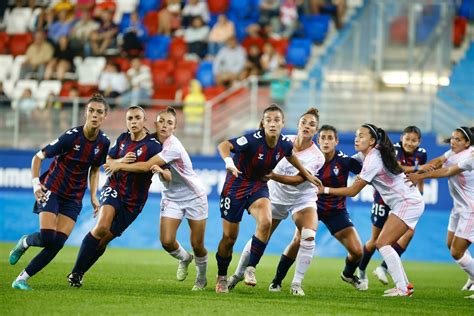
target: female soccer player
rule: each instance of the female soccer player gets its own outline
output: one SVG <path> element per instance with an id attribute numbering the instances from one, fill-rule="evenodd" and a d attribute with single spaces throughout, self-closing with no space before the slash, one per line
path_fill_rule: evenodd
<path id="1" fill-rule="evenodd" d="M 294 295 L 305 296 L 301 284 L 305 273 L 311 262 L 315 247 L 315 238 L 317 226 L 317 218 L 316 207 L 317 193 L 315 187 L 298 174 L 298 170 L 284 158 L 277 165 L 268 177 L 272 180 L 268 181 L 272 211 L 272 218 L 271 235 L 275 230 L 281 221 L 291 214 L 297 228 L 297 233 L 304 236 L 299 243 L 300 249 L 296 249 L 297 257 L 297 266 L 290 291 Z M 324 156 L 312 140 L 318 129 L 319 119 L 318 109 L 312 108 L 300 117 L 297 135 L 287 136 L 293 144 L 293 151 L 305 168 L 316 175 L 324 163 Z M 228 286 L 229 290 L 233 289 L 239 281 L 243 280 L 243 275 L 249 259 L 252 240 L 251 238 L 245 246 L 235 273 L 228 279 Z"/>
<path id="2" fill-rule="evenodd" d="M 424 211 L 424 202 L 419 190 L 406 184 L 402 169 L 396 160 L 394 147 L 384 130 L 370 124 L 364 124 L 357 131 L 355 141 L 355 149 L 365 156 L 362 170 L 354 183 L 349 187 L 340 188 L 320 187 L 320 192 L 340 196 L 356 196 L 369 182 L 378 191 L 391 210 L 387 220 L 376 242 L 376 246 L 386 263 L 396 287 L 385 292 L 384 296 L 411 296 L 414 288 L 409 284 L 399 254 L 390 246 L 395 242 L 409 229 L 414 229 L 418 220 Z"/>
<path id="3" fill-rule="evenodd" d="M 280 134 L 284 124 L 284 117 L 283 112 L 277 105 L 272 105 L 264 110 L 261 129 L 237 138 L 221 142 L 218 146 L 218 151 L 226 164 L 227 174 L 221 196 L 221 216 L 223 220 L 223 235 L 220 241 L 216 255 L 218 270 L 216 293 L 228 293 L 227 270 L 232 258 L 233 246 L 238 235 L 239 225 L 245 209 L 256 218 L 257 225 L 256 232 L 252 239 L 249 261 L 244 274 L 245 285 L 256 286 L 255 268 L 264 252 L 268 240 L 270 236 L 272 217 L 267 182 L 264 177 L 285 157 L 289 163 L 296 167 L 304 178 L 314 184 L 318 183 L 317 179 L 306 170 L 293 152 L 293 145 L 289 139 Z M 234 158 L 230 157 L 231 152 L 235 153 Z"/>
<path id="4" fill-rule="evenodd" d="M 50 262 L 63 247 L 75 224 L 82 207 L 82 199 L 86 189 L 88 176 L 90 189 L 91 203 L 94 209 L 94 214 L 98 212 L 99 205 L 96 195 L 98 184 L 100 166 L 105 162 L 110 143 L 109 138 L 99 129 L 107 114 L 108 106 L 104 98 L 97 94 L 88 101 L 87 105 L 85 125 L 72 128 L 38 152 L 33 158 L 31 168 L 33 189 L 36 201 L 35 208 L 35 213 L 39 213 L 40 232 L 36 232 L 22 237 L 10 253 L 9 261 L 13 266 L 30 246 L 43 247 L 42 251 L 38 254 L 20 274 L 12 284 L 13 288 L 23 290 L 32 290 L 26 281 L 40 271 Z M 39 177 L 42 159 L 55 157 L 48 170 Z"/>
<path id="5" fill-rule="evenodd" d="M 469 246 L 474 240 L 474 173 L 472 169 L 474 153 L 473 145 L 474 143 L 473 128 L 464 127 L 460 127 L 453 131 L 450 142 L 452 148 L 438 159 L 444 160 L 444 168 L 425 173 L 410 174 L 409 178 L 415 183 L 423 179 L 432 178 L 449 177 L 448 181 L 450 193 L 454 201 L 454 205 L 452 209 L 448 226 L 447 240 L 447 244 L 452 256 L 461 267 L 468 275 L 468 280 L 462 289 L 474 291 L 474 260 L 468 250 Z M 472 294 L 470 298 L 474 298 Z"/>
<path id="6" fill-rule="evenodd" d="M 147 200 L 149 188 L 151 184 L 152 172 L 144 173 L 119 172 L 109 176 L 106 183 L 103 187 L 100 195 L 101 205 L 98 221 L 93 229 L 83 239 L 75 265 L 67 278 L 71 286 L 82 287 L 83 276 L 104 253 L 109 242 L 122 234 L 141 212 Z M 107 164 L 115 159 L 129 162 L 147 160 L 162 150 L 161 145 L 153 136 L 149 134 L 144 126 L 145 120 L 145 112 L 140 106 L 130 106 L 126 114 L 126 123 L 128 131 L 121 134 L 108 154 Z M 160 170 L 165 178 L 170 176 L 169 171 Z"/>
<path id="7" fill-rule="evenodd" d="M 429 164 L 425 165 L 427 159 L 426 150 L 420 147 L 421 139 L 421 132 L 419 128 L 415 126 L 409 126 L 404 129 L 399 142 L 394 145 L 398 162 L 405 173 L 428 169 L 433 166 Z M 379 193 L 375 190 L 374 195 L 374 200 L 371 211 L 372 229 L 371 239 L 366 242 L 363 249 L 363 256 L 359 266 L 359 275 L 362 289 L 367 291 L 369 282 L 365 271 L 376 248 L 375 243 L 389 214 L 390 209 L 385 203 Z M 414 231 L 409 229 L 399 240 L 392 245 L 396 252 L 401 256 L 407 247 L 413 236 Z M 376 277 L 384 284 L 388 284 L 387 271 L 386 262 L 382 262 L 373 272 Z M 418 185 L 420 192 L 423 193 L 423 180 Z"/>
<path id="8" fill-rule="evenodd" d="M 176 233 L 183 218 L 187 218 L 191 233 L 191 245 L 195 254 L 197 276 L 192 290 L 203 290 L 207 285 L 207 279 L 206 275 L 208 258 L 204 242 L 205 231 L 208 214 L 208 207 L 206 191 L 193 169 L 189 155 L 179 140 L 174 134 L 177 125 L 176 112 L 172 107 L 160 112 L 155 123 L 157 137 L 163 145 L 163 151 L 147 161 L 138 163 L 114 163 L 109 166 L 110 171 L 115 172 L 119 170 L 132 172 L 157 171 L 162 166 L 168 166 L 172 175 L 171 182 L 164 181 L 164 189 L 162 193 L 160 225 L 160 240 L 163 247 L 170 255 L 179 260 L 177 272 L 177 279 L 181 281 L 185 280 L 188 274 L 188 267 L 194 257 L 184 249 L 176 239 Z"/>

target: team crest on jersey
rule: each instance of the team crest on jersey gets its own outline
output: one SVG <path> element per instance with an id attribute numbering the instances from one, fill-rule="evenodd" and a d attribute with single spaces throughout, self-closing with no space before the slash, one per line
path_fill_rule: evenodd
<path id="1" fill-rule="evenodd" d="M 339 169 L 336 165 L 333 169 L 334 174 L 335 174 L 337 177 L 339 173 Z"/>
<path id="2" fill-rule="evenodd" d="M 99 145 L 98 147 L 97 145 L 96 148 L 94 150 L 94 154 L 97 155 L 99 153 L 100 149 Z"/>
<path id="3" fill-rule="evenodd" d="M 140 147 L 137 151 L 137 157 L 139 157 L 143 152 L 143 151 Z"/>

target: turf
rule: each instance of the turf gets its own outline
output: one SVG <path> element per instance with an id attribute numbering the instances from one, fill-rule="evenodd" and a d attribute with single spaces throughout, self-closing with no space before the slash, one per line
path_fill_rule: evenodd
<path id="1" fill-rule="evenodd" d="M 11 289 L 11 282 L 38 250 L 31 248 L 14 267 L 8 264 L 8 253 L 13 244 L 0 243 L 0 315 L 28 314 L 126 314 L 207 315 L 211 314 L 228 315 L 304 315 L 323 314 L 434 315 L 474 315 L 474 301 L 463 297 L 474 292 L 461 292 L 460 289 L 466 280 L 466 274 L 453 264 L 406 262 L 405 266 L 411 281 L 415 286 L 415 293 L 413 297 L 384 298 L 380 296 L 386 288 L 370 275 L 369 292 L 359 292 L 340 280 L 339 274 L 343 266 L 343 259 L 329 259 L 315 258 L 303 284 L 306 293 L 306 297 L 294 297 L 289 294 L 289 285 L 294 270 L 290 270 L 281 293 L 271 293 L 267 289 L 278 260 L 277 256 L 268 255 L 263 258 L 257 270 L 258 285 L 253 289 L 240 284 L 228 295 L 217 295 L 214 291 L 216 268 L 214 254 L 209 254 L 208 288 L 202 292 L 191 292 L 194 279 L 194 263 L 190 267 L 190 274 L 184 282 L 178 282 L 175 278 L 177 262 L 162 251 L 152 250 L 109 249 L 85 277 L 83 287 L 79 289 L 69 287 L 65 278 L 73 265 L 78 249 L 74 247 L 66 247 L 49 266 L 29 281 L 34 290 L 27 292 Z M 233 271 L 239 255 L 235 255 L 229 271 Z M 369 265 L 368 271 L 373 271 L 376 261 Z"/>

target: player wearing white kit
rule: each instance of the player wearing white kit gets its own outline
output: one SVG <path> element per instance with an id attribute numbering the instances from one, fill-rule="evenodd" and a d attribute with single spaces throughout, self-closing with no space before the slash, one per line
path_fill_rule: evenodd
<path id="1" fill-rule="evenodd" d="M 449 177 L 448 182 L 450 193 L 453 199 L 454 204 L 450 216 L 448 227 L 448 231 L 447 244 L 452 256 L 460 266 L 468 275 L 468 280 L 462 289 L 474 291 L 474 260 L 468 250 L 469 247 L 474 240 L 474 173 L 472 169 L 474 150 L 472 146 L 474 144 L 472 131 L 466 127 L 461 127 L 453 131 L 450 141 L 451 145 L 451 149 L 437 159 L 444 159 L 443 168 L 433 171 L 420 174 L 412 174 L 408 177 L 415 183 L 421 179 L 432 178 Z M 473 294 L 466 298 L 474 298 Z"/>
<path id="2" fill-rule="evenodd" d="M 162 170 L 157 166 L 168 166 L 173 176 L 170 182 L 162 181 L 165 188 L 162 193 L 160 221 L 160 240 L 163 247 L 170 255 L 179 260 L 177 275 L 178 281 L 184 281 L 188 274 L 188 267 L 194 257 L 184 249 L 176 239 L 176 233 L 183 219 L 187 218 L 190 227 L 191 243 L 195 257 L 197 274 L 193 290 L 203 290 L 207 285 L 207 279 L 206 274 L 208 258 L 207 251 L 204 245 L 206 222 L 208 215 L 208 205 L 206 192 L 204 188 L 193 169 L 191 159 L 178 138 L 174 136 L 177 122 L 176 113 L 172 107 L 160 112 L 155 123 L 158 139 L 163 145 L 163 150 L 158 154 L 146 162 L 127 164 L 121 163 L 110 167 L 113 171 L 120 170 L 133 172 L 137 170 L 150 170 L 157 171 Z"/>
<path id="3" fill-rule="evenodd" d="M 340 188 L 319 187 L 321 193 L 342 196 L 355 196 L 369 183 L 379 192 L 385 202 L 392 210 L 376 242 L 376 246 L 386 263 L 396 287 L 385 292 L 384 296 L 412 296 L 414 287 L 409 283 L 399 256 L 391 246 L 396 241 L 409 229 L 414 229 L 424 210 L 424 201 L 419 191 L 406 183 L 403 171 L 396 160 L 394 147 L 384 130 L 370 124 L 364 124 L 357 131 L 355 141 L 355 149 L 365 155 L 362 171 L 350 187 Z"/>
<path id="4" fill-rule="evenodd" d="M 282 159 L 269 176 L 270 180 L 268 184 L 272 209 L 272 223 L 271 234 L 276 229 L 280 222 L 291 214 L 297 227 L 295 234 L 300 238 L 300 245 L 297 255 L 297 265 L 290 291 L 293 295 L 305 296 L 301 285 L 304 275 L 310 264 L 314 253 L 317 222 L 316 202 L 317 198 L 317 188 L 298 174 L 300 172 L 286 159 Z M 315 175 L 324 164 L 325 159 L 322 153 L 312 140 L 318 129 L 319 114 L 317 109 L 312 108 L 300 117 L 298 128 L 298 135 L 285 136 L 291 140 L 295 154 L 306 169 Z M 232 290 L 242 278 L 250 256 L 251 238 L 247 243 L 243 251 L 236 272 L 229 278 L 228 287 Z"/>

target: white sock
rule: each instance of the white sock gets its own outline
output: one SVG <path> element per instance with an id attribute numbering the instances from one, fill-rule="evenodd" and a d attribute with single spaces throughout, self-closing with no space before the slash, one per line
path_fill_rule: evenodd
<path id="1" fill-rule="evenodd" d="M 473 259 L 468 251 L 466 251 L 462 257 L 458 260 L 455 261 L 459 264 L 459 265 L 468 275 L 471 280 L 474 280 L 474 259 Z"/>
<path id="2" fill-rule="evenodd" d="M 181 245 L 178 241 L 178 249 L 168 253 L 171 255 L 171 256 L 179 260 L 183 260 L 185 261 L 190 259 L 191 254 L 186 251 Z"/>
<path id="3" fill-rule="evenodd" d="M 305 274 L 311 263 L 313 256 L 315 248 L 315 240 L 301 240 L 296 260 L 296 266 L 294 276 L 292 283 L 301 284 Z"/>
<path id="4" fill-rule="evenodd" d="M 250 256 L 250 251 L 251 247 L 252 239 L 249 239 L 249 240 L 246 244 L 242 252 L 238 265 L 234 274 L 239 277 L 242 277 L 248 264 Z"/>
<path id="5" fill-rule="evenodd" d="M 406 275 L 400 258 L 396 251 L 392 247 L 388 245 L 389 246 L 384 246 L 379 249 L 379 251 L 387 265 L 390 274 L 397 288 L 398 288 L 405 292 L 407 291 L 407 284 L 408 284 Z"/>
<path id="6" fill-rule="evenodd" d="M 17 281 L 22 280 L 27 281 L 30 277 L 26 271 L 24 269 L 18 276 L 15 281 Z"/>
<path id="7" fill-rule="evenodd" d="M 195 257 L 196 270 L 198 279 L 206 279 L 206 275 L 208 260 L 208 255 L 206 254 L 205 256 L 201 257 Z"/>

